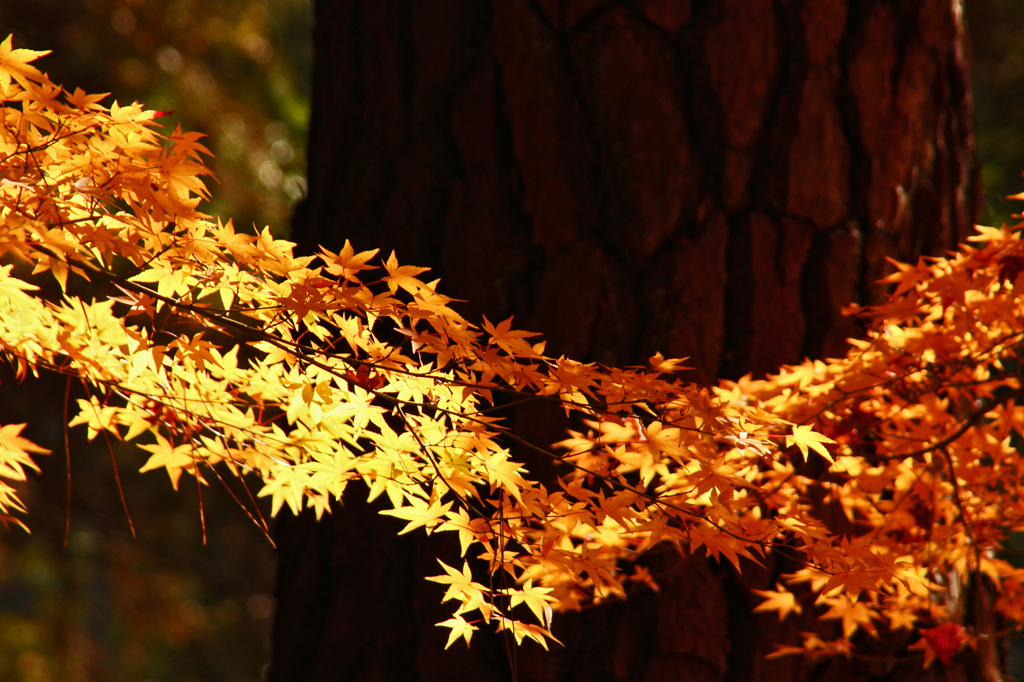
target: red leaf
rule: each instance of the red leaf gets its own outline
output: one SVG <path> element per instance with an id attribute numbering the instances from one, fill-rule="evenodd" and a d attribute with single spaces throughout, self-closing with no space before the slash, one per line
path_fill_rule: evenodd
<path id="1" fill-rule="evenodd" d="M 950 665 L 953 657 L 964 640 L 965 629 L 960 623 L 946 622 L 934 627 L 920 630 L 920 633 L 934 651 L 937 657 L 943 665 Z"/>

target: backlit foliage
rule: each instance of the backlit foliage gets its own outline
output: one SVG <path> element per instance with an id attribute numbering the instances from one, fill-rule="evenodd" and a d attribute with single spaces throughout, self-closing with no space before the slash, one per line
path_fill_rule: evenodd
<path id="1" fill-rule="evenodd" d="M 998 596 L 995 606 L 1012 624 L 1024 619 L 1024 575 L 995 556 L 1007 534 L 1023 526 L 1019 353 L 1024 308 L 1015 293 L 1024 283 L 1024 249 L 1016 229 L 980 228 L 974 242 L 947 258 L 897 266 L 895 294 L 884 306 L 862 310 L 871 331 L 842 358 L 789 367 L 766 379 L 704 388 L 676 378 L 681 362 L 655 355 L 647 368 L 611 368 L 545 356 L 542 342 L 504 322 L 468 323 L 418 266 L 401 265 L 395 256 L 345 249 L 296 258 L 291 244 L 264 234 L 249 237 L 202 213 L 206 151 L 194 133 L 158 134 L 152 122 L 158 113 L 59 88 L 31 64 L 41 53 L 12 49 L 9 38 L 0 48 L 0 349 L 21 375 L 54 370 L 77 378 L 88 388 L 71 421 L 89 433 L 136 443 L 150 455 L 143 470 L 165 470 L 176 487 L 186 477 L 201 485 L 229 475 L 247 478 L 277 511 L 309 507 L 321 514 L 356 480 L 391 503 L 387 513 L 407 523 L 402 531 L 449 532 L 459 538 L 463 560 L 434 577 L 454 603 L 449 644 L 486 624 L 546 644 L 554 611 L 625 595 L 628 584 L 652 580 L 637 559 L 655 546 L 727 560 L 740 570 L 773 554 L 793 568 L 757 608 L 784 617 L 810 612 L 839 624 L 834 640 L 811 634 L 778 653 L 846 653 L 887 633 L 918 630 L 925 661 L 948 662 L 960 646 L 997 633 L 968 630 L 970 585 L 991 584 Z M 573 432 L 553 449 L 524 442 L 493 409 L 529 399 L 563 408 Z M 20 436 L 21 424 L 0 426 L 0 508 L 7 523 L 21 523 L 17 487 L 40 450 Z M 560 478 L 533 478 L 518 455 L 528 451 L 555 461 Z"/>

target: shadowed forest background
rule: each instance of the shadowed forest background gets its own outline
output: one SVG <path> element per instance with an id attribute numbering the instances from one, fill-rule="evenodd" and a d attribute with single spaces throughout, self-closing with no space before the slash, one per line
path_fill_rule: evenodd
<path id="1" fill-rule="evenodd" d="M 61 405 L 66 385 L 62 380 L 41 381 L 12 397 L 13 380 L 5 368 L 1 401 L 5 421 L 33 421 L 33 431 L 54 453 L 26 499 L 36 517 L 32 535 L 5 533 L 0 548 L 0 679 L 32 681 L 85 680 L 260 680 L 269 658 L 269 634 L 273 611 L 273 546 L 223 489 L 201 491 L 207 526 L 204 546 L 197 491 L 190 485 L 175 493 L 165 477 L 139 475 L 140 454 L 128 452 L 119 457 L 119 474 L 136 537 L 132 537 L 104 441 L 85 444 L 83 434 L 72 432 L 70 530 L 64 547 L 67 505 Z M 238 225 L 270 225 L 278 235 L 287 231 L 292 204 L 303 195 L 311 61 L 311 9 L 308 0 L 129 2 L 98 0 L 46 0 L 39 2 L 0 3 L 0 31 L 14 33 L 16 45 L 54 50 L 41 66 L 58 82 L 93 92 L 110 92 L 123 103 L 137 100 L 152 108 L 175 111 L 163 120 L 208 134 L 210 149 L 216 154 L 213 213 L 235 217 Z"/>
<path id="2" fill-rule="evenodd" d="M 62 413 L 65 385 L 61 379 L 0 396 L 6 423 L 29 421 L 32 438 L 54 450 L 41 479 L 33 482 L 27 496 L 34 534 L 8 533 L 0 546 L 0 680 L 258 680 L 269 656 L 268 636 L 273 610 L 274 554 L 268 542 L 223 490 L 189 488 L 175 494 L 162 476 L 135 474 L 143 455 L 124 454 L 119 471 L 125 501 L 137 538 L 133 539 L 104 443 L 72 446 L 70 528 L 65 546 L 67 480 L 63 462 Z M 14 32 L 16 46 L 55 51 L 40 64 L 57 82 L 176 112 L 165 120 L 208 134 L 218 180 L 211 213 L 235 217 L 237 226 L 269 224 L 276 233 L 285 234 L 292 207 L 303 195 L 311 61 L 310 6 L 302 0 L 204 2 L 185 0 L 164 3 L 94 0 L 0 4 L 0 33 Z M 1019 209 L 1001 197 L 1021 190 L 1024 149 L 1018 113 L 1024 101 L 1024 7 L 1010 0 L 977 0 L 966 7 L 973 44 L 973 79 L 985 199 L 983 222 L 995 222 Z M 205 511 L 207 542 L 204 547 L 199 504 Z"/>

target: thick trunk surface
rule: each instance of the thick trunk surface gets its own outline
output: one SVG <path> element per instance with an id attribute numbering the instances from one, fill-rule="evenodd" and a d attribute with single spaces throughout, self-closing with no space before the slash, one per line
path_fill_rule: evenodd
<path id="1" fill-rule="evenodd" d="M 466 315 L 500 320 L 514 313 L 520 326 L 546 333 L 549 352 L 613 364 L 636 363 L 660 349 L 667 356 L 690 356 L 697 380 L 762 372 L 809 355 L 836 354 L 858 327 L 838 312 L 845 303 L 878 301 L 887 257 L 906 259 L 950 248 L 965 236 L 978 208 L 965 42 L 957 0 L 717 0 L 533 0 L 320 0 L 316 5 L 316 54 L 308 197 L 296 217 L 293 233 L 303 248 L 339 248 L 347 237 L 358 248 L 396 249 L 400 262 L 433 266 L 445 293 L 467 300 Z M 442 652 L 440 592 L 420 578 L 436 572 L 434 539 L 393 537 L 397 526 L 353 498 L 343 510 L 318 525 L 306 518 L 282 520 L 278 534 L 281 559 L 272 680 L 509 680 L 510 658 L 498 637 Z M 766 663 L 763 656 L 810 624 L 752 616 L 747 588 L 770 585 L 781 565 L 734 574 L 698 559 L 657 558 L 663 592 L 555 619 L 566 648 L 549 655 L 531 647 L 512 654 L 520 680 L 792 680 L 913 679 L 891 659 L 813 665 L 790 659 Z M 986 653 L 957 674 L 972 680 L 992 656 Z M 524 424 L 531 436 L 554 439 L 560 434 Z"/>

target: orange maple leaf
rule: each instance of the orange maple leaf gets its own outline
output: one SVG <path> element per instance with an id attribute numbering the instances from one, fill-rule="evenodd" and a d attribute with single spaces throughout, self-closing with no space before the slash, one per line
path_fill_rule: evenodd
<path id="1" fill-rule="evenodd" d="M 780 622 L 786 618 L 790 613 L 794 613 L 798 614 L 802 613 L 802 607 L 793 593 L 787 590 L 780 584 L 775 583 L 778 591 L 766 590 L 750 590 L 754 593 L 764 598 L 765 601 L 753 609 L 756 612 L 769 612 L 773 611 L 777 612 Z"/>
<path id="2" fill-rule="evenodd" d="M 28 63 L 51 52 L 49 51 L 36 51 L 25 49 L 13 49 L 11 34 L 0 44 L 0 91 L 6 92 L 10 86 L 11 78 L 27 89 L 31 89 L 33 81 L 40 82 L 46 80 L 45 76 L 37 69 Z"/>

